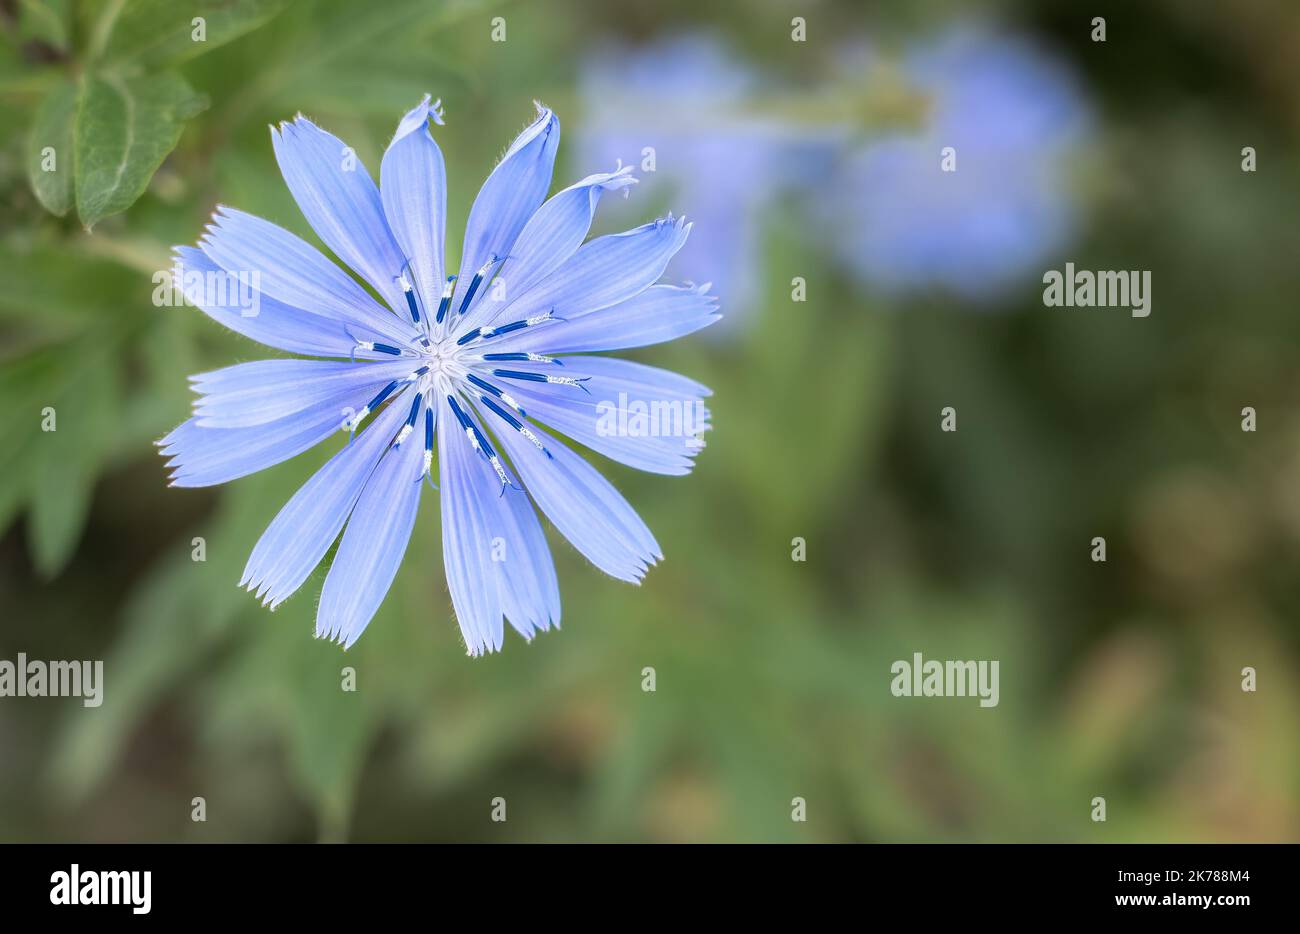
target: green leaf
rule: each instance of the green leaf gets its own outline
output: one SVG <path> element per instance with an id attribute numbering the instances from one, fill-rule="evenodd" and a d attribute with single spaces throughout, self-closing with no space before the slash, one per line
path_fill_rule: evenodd
<path id="1" fill-rule="evenodd" d="M 68 8 L 67 0 L 21 0 L 19 23 L 19 34 L 25 40 L 35 40 L 59 49 L 66 49 L 68 45 Z"/>
<path id="2" fill-rule="evenodd" d="M 74 125 L 77 111 L 78 89 L 73 81 L 65 81 L 54 88 L 44 99 L 38 109 L 29 145 L 28 171 L 30 183 L 37 198 L 46 209 L 55 215 L 64 216 L 72 206 L 75 174 L 74 155 Z"/>
<path id="3" fill-rule="evenodd" d="M 147 67 L 170 65 L 193 58 L 236 38 L 268 21 L 287 5 L 287 0 L 204 0 L 181 4 L 171 0 L 127 0 L 115 21 L 105 25 L 110 31 L 103 54 L 103 60 L 110 63 L 141 64 Z"/>
<path id="4" fill-rule="evenodd" d="M 75 373 L 65 374 L 63 390 L 51 403 L 55 409 L 56 430 L 40 433 L 34 442 L 28 534 L 33 561 L 39 574 L 47 579 L 55 576 L 64 568 L 81 536 L 89 512 L 94 484 L 103 456 L 110 447 L 117 413 L 116 378 L 106 352 L 83 345 L 75 352 Z"/>
<path id="5" fill-rule="evenodd" d="M 142 195 L 154 173 L 178 142 L 185 121 L 206 107 L 206 101 L 177 74 L 167 73 L 146 77 L 126 78 L 116 75 L 87 76 L 83 83 L 76 129 L 76 200 L 79 217 L 87 229 L 106 216 L 124 211 Z"/>

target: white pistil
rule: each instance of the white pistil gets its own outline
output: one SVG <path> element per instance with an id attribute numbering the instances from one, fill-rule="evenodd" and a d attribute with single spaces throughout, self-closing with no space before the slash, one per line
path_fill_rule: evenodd
<path id="1" fill-rule="evenodd" d="M 527 427 L 521 427 L 518 432 L 527 440 L 540 450 L 545 451 L 545 449 L 539 438 Z"/>

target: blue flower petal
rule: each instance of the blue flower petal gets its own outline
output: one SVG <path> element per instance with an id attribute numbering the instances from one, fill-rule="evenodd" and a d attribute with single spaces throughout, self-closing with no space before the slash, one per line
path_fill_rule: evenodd
<path id="1" fill-rule="evenodd" d="M 504 352 L 530 352 L 550 354 L 627 349 L 673 340 L 710 325 L 721 317 L 717 310 L 717 299 L 708 294 L 709 284 L 697 286 L 654 285 L 631 298 L 601 310 L 568 316 L 563 323 L 521 330 L 493 341 L 492 350 Z"/>
<path id="2" fill-rule="evenodd" d="M 192 377 L 193 388 L 201 395 L 194 405 L 197 424 L 204 428 L 233 428 L 248 427 L 282 419 L 322 403 L 336 403 L 368 388 L 373 393 L 390 381 L 408 376 L 415 367 L 410 360 L 385 363 L 357 363 L 338 361 L 272 359 L 245 363 Z"/>
<path id="3" fill-rule="evenodd" d="M 685 475 L 694 468 L 694 458 L 704 447 L 702 436 L 710 427 L 710 413 L 702 400 L 712 394 L 708 388 L 676 373 L 616 358 L 578 356 L 565 358 L 565 376 L 591 377 L 586 383 L 590 394 L 575 393 L 569 388 L 522 382 L 510 385 L 511 394 L 535 420 L 610 458 L 640 470 L 667 475 Z M 519 369 L 546 373 L 547 366 L 521 363 Z"/>
<path id="4" fill-rule="evenodd" d="M 493 256 L 503 259 L 509 257 L 521 230 L 544 200 L 550 186 L 554 162 L 560 136 L 559 121 L 551 110 L 539 105 L 537 119 L 517 137 L 480 189 L 468 218 L 459 272 L 457 308 L 475 272 Z"/>
<path id="5" fill-rule="evenodd" d="M 610 431 L 606 425 L 637 425 L 635 410 L 620 423 L 618 418 L 616 393 L 607 398 L 604 393 L 594 398 L 584 395 L 567 395 L 533 391 L 525 386 L 511 386 L 511 394 L 533 419 L 610 459 L 634 468 L 656 474 L 678 476 L 690 473 L 694 466 L 693 458 L 704 446 L 696 441 L 696 434 L 708 427 L 709 413 L 707 407 L 690 408 L 691 416 L 673 416 L 664 420 L 695 428 L 690 434 L 683 430 L 668 434 L 654 434 L 648 430 Z M 674 410 L 685 413 L 689 404 L 677 403 Z"/>
<path id="6" fill-rule="evenodd" d="M 406 415 L 405 407 L 397 401 L 387 408 L 350 444 L 344 446 L 296 492 L 267 528 L 252 551 L 240 582 L 273 609 L 295 592 L 310 575 L 337 538 L 381 456 Z"/>
<path id="7" fill-rule="evenodd" d="M 550 550 L 536 512 L 526 493 L 509 489 L 502 495 L 484 490 L 488 505 L 488 520 L 492 529 L 504 544 L 504 559 L 497 564 L 498 588 L 503 613 L 514 628 L 528 640 L 537 632 L 559 626 L 561 609 L 558 582 Z"/>
<path id="8" fill-rule="evenodd" d="M 421 103 L 405 115 L 382 160 L 380 175 L 381 198 L 388 223 L 398 244 L 410 261 L 414 281 L 424 302 L 423 314 L 431 315 L 430 305 L 436 306 L 443 288 L 443 274 L 447 186 L 444 159 L 428 128 L 428 119 L 437 112 L 430 107 L 428 94 Z"/>
<path id="9" fill-rule="evenodd" d="M 197 416 L 189 419 L 158 442 L 172 469 L 172 485 L 183 487 L 199 487 L 224 483 L 280 463 L 308 449 L 343 428 L 345 419 L 352 413 L 360 410 L 373 396 L 377 386 L 369 386 L 313 405 L 289 417 L 245 428 L 206 428 L 199 426 Z"/>
<path id="10" fill-rule="evenodd" d="M 658 544 L 639 516 L 611 484 L 582 458 L 558 440 L 539 429 L 533 430 L 551 456 L 547 456 L 516 431 L 498 431 L 497 436 L 533 499 L 561 533 L 598 568 L 619 579 L 639 584 L 648 567 L 663 557 Z"/>
<path id="11" fill-rule="evenodd" d="M 272 130 L 273 145 L 283 177 L 306 219 L 323 242 L 345 263 L 369 282 L 394 310 L 406 308 L 402 292 L 395 280 L 400 274 L 405 260 L 385 220 L 379 190 L 354 151 L 337 138 L 301 116 Z"/>
<path id="12" fill-rule="evenodd" d="M 423 445 L 408 442 L 399 448 L 390 448 L 382 457 L 353 508 L 323 588 L 317 615 L 316 636 L 339 641 L 346 649 L 355 642 L 379 608 L 389 589 L 403 558 L 417 514 L 422 487 L 421 478 Z M 398 399 L 392 405 L 400 411 L 404 400 Z"/>
<path id="13" fill-rule="evenodd" d="M 343 322 L 291 306 L 259 294 L 255 314 L 241 304 L 240 283 L 201 251 L 192 247 L 179 247 L 175 249 L 176 265 L 173 271 L 176 286 L 185 292 L 187 299 L 211 318 L 228 329 L 274 348 L 300 354 L 322 356 L 347 356 L 354 344 Z M 374 357 L 378 355 L 359 352 L 358 356 Z M 190 283 L 201 284 L 196 288 L 189 288 Z"/>
<path id="14" fill-rule="evenodd" d="M 496 316 L 498 321 L 522 320 L 552 310 L 558 318 L 599 310 L 634 297 L 655 283 L 672 257 L 687 240 L 691 227 L 684 219 L 670 216 L 623 233 L 599 237 L 585 243 L 567 260 L 535 286 L 516 298 Z"/>
<path id="15" fill-rule="evenodd" d="M 409 333 L 391 311 L 380 306 L 359 284 L 313 246 L 283 228 L 256 216 L 223 206 L 214 213 L 213 220 L 199 244 L 208 257 L 230 273 L 255 276 L 255 283 L 261 293 L 288 305 L 310 309 L 314 314 L 347 322 L 401 343 Z"/>
<path id="16" fill-rule="evenodd" d="M 523 295 L 527 289 L 558 267 L 576 251 L 588 234 L 598 202 L 604 192 L 623 189 L 638 182 L 631 174 L 632 166 L 626 166 L 614 172 L 591 175 L 548 199 L 526 223 L 512 250 L 509 262 L 503 267 L 500 278 L 506 295 Z"/>
<path id="17" fill-rule="evenodd" d="M 475 495 L 488 538 L 480 546 L 488 548 L 502 612 L 514 628 L 528 640 L 539 630 L 545 631 L 560 622 L 560 601 L 557 578 L 549 547 L 535 511 L 527 495 L 519 489 L 503 489 L 495 472 L 485 468 L 482 460 L 467 443 L 454 443 L 460 439 L 453 436 L 454 454 L 469 455 L 475 462 L 468 471 L 471 487 L 468 494 Z M 467 417 L 482 431 L 485 425 L 472 406 L 466 410 Z"/>
<path id="18" fill-rule="evenodd" d="M 451 599 L 469 654 L 475 656 L 500 649 L 503 637 L 502 606 L 491 550 L 492 535 L 485 508 L 486 496 L 497 496 L 498 482 L 469 444 L 445 398 L 440 403 L 438 447 L 444 565 Z"/>
<path id="19" fill-rule="evenodd" d="M 713 392 L 706 386 L 690 378 L 668 370 L 614 357 L 592 356 L 565 357 L 566 375 L 577 376 L 588 375 L 593 378 L 587 385 L 594 395 L 607 395 L 625 392 L 634 397 L 669 400 L 692 400 L 708 398 Z"/>

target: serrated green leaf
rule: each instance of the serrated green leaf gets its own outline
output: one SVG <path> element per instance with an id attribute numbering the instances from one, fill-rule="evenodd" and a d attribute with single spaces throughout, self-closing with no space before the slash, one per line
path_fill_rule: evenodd
<path id="1" fill-rule="evenodd" d="M 204 0 L 183 4 L 170 0 L 126 0 L 121 12 L 111 24 L 103 55 L 105 63 L 142 64 L 149 67 L 170 65 L 193 58 L 236 38 L 268 21 L 287 5 L 287 0 Z"/>
<path id="2" fill-rule="evenodd" d="M 58 216 L 64 216 L 73 204 L 75 167 L 74 158 L 74 128 L 77 110 L 78 88 L 73 81 L 64 81 L 47 94 L 38 109 L 29 145 L 28 166 L 29 180 L 36 197 L 47 210 Z"/>
<path id="3" fill-rule="evenodd" d="M 206 107 L 206 101 L 177 74 L 167 73 L 146 77 L 126 78 L 116 75 L 87 76 L 83 82 L 76 127 L 76 200 L 79 217 L 87 229 L 106 216 L 124 211 L 141 196 L 158 167 L 178 142 L 185 121 Z"/>

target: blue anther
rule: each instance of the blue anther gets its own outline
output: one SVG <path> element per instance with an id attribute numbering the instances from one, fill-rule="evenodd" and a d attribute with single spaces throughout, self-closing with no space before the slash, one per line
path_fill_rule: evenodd
<path id="1" fill-rule="evenodd" d="M 475 272 L 458 312 L 463 315 L 468 309 L 488 272 L 498 261 L 498 257 L 494 253 L 480 270 Z"/>
<path id="2" fill-rule="evenodd" d="M 493 369 L 493 375 L 504 378 L 517 379 L 544 383 L 548 381 L 546 375 L 521 371 L 502 369 Z"/>
<path id="3" fill-rule="evenodd" d="M 497 396 L 502 396 L 502 391 L 497 387 L 472 373 L 467 373 L 466 376 L 468 380 L 477 386 Z"/>
<path id="4" fill-rule="evenodd" d="M 506 410 L 488 396 L 480 396 L 481 400 L 487 407 L 510 425 L 513 429 L 520 430 L 524 427 L 522 423 Z"/>
<path id="5" fill-rule="evenodd" d="M 453 287 L 457 279 L 457 275 L 449 275 L 446 280 L 444 289 L 436 315 L 436 319 L 437 323 L 442 323 L 447 313 L 452 299 Z"/>

